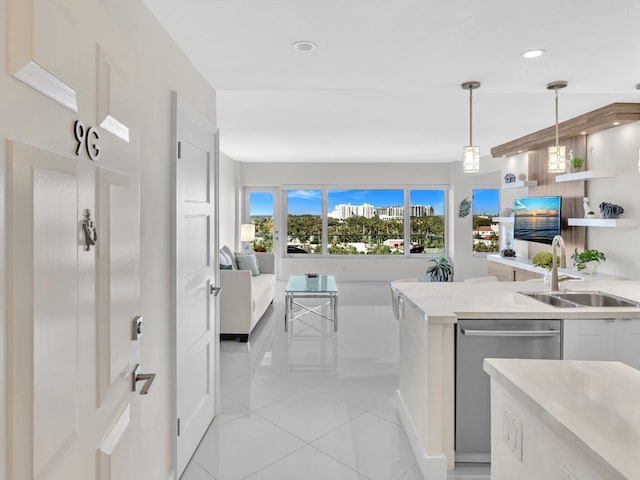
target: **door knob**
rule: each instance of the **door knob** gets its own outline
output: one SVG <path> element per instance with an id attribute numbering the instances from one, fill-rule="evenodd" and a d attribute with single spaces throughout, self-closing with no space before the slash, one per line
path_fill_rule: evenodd
<path id="1" fill-rule="evenodd" d="M 145 382 L 142 387 L 140 391 L 140 395 L 146 395 L 155 379 L 156 375 L 155 373 L 150 373 L 146 374 L 144 373 L 140 373 L 140 364 L 137 364 L 132 373 L 132 390 L 133 392 L 137 391 L 137 383 L 142 381 Z"/>

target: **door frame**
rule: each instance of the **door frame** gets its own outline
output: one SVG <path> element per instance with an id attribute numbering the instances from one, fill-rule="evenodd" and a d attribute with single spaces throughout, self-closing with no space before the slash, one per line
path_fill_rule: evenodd
<path id="1" fill-rule="evenodd" d="M 177 422 L 178 414 L 177 367 L 178 363 L 177 352 L 177 217 L 178 210 L 177 199 L 178 120 L 178 111 L 186 112 L 214 134 L 215 140 L 213 166 L 213 175 L 216 182 L 219 177 L 219 129 L 192 107 L 174 90 L 171 94 L 171 110 L 172 122 L 170 139 L 171 143 L 170 150 L 171 159 L 170 174 L 170 210 L 171 214 L 170 233 L 170 315 L 171 395 L 171 466 L 174 479 L 178 480 L 179 476 L 178 467 L 178 427 Z M 215 409 L 214 418 L 219 413 L 220 407 L 220 341 L 219 296 L 212 296 L 214 303 L 214 335 L 216 348 L 214 354 L 214 369 Z M 218 209 L 219 203 L 219 189 L 216 184 L 212 200 L 215 204 L 215 225 L 212 226 L 214 246 L 219 247 Z M 215 272 L 214 285 L 220 285 L 217 251 L 212 251 L 211 254 Z"/>

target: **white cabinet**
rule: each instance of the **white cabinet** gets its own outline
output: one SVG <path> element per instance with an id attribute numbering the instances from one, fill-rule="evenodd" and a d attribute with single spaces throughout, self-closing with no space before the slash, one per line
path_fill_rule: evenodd
<path id="1" fill-rule="evenodd" d="M 563 360 L 615 360 L 623 362 L 635 368 L 640 369 L 640 319 L 579 319 L 575 320 L 565 320 L 563 330 Z"/>

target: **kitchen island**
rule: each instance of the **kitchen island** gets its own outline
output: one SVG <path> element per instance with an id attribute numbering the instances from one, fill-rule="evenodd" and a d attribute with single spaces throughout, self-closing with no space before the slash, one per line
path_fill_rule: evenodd
<path id="1" fill-rule="evenodd" d="M 596 478 L 615 480 L 640 479 L 640 371 L 619 362 L 560 361 L 511 359 L 485 359 L 484 370 L 491 376 L 492 458 L 492 480 L 561 478 L 574 479 Z"/>
<path id="2" fill-rule="evenodd" d="M 542 290 L 542 280 L 525 282 L 447 283 L 394 282 L 400 301 L 400 381 L 398 393 L 398 411 L 424 477 L 430 480 L 446 480 L 446 472 L 453 469 L 455 460 L 454 443 L 455 401 L 454 391 L 455 367 L 455 327 L 458 319 L 553 319 L 566 320 L 577 319 L 640 318 L 640 307 L 596 307 L 562 308 L 547 305 L 517 292 Z M 577 281 L 563 282 L 562 288 L 581 291 L 598 290 L 640 301 L 640 282 L 618 280 L 603 282 Z"/>

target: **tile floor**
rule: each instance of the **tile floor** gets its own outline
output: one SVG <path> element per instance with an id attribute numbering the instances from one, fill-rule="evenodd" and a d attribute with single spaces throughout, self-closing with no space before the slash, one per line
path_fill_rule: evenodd
<path id="1" fill-rule="evenodd" d="M 181 480 L 423 480 L 395 408 L 395 392 L 398 386 L 398 325 L 391 313 L 388 283 L 363 283 L 347 282 L 340 284 L 339 331 L 335 334 L 330 323 L 310 314 L 294 322 L 288 334 L 284 332 L 284 282 L 279 282 L 276 300 L 246 343 L 224 341 L 221 345 L 221 411 L 208 430 Z M 488 466 L 460 465 L 448 475 L 450 480 L 465 479 L 488 480 L 490 476 Z"/>

